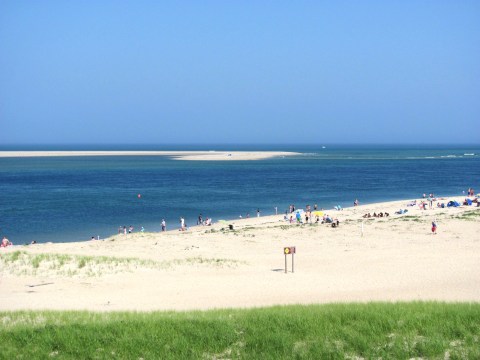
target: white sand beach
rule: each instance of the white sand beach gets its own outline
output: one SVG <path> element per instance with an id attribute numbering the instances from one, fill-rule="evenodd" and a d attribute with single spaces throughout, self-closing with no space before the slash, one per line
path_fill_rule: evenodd
<path id="1" fill-rule="evenodd" d="M 39 309 L 81 309 L 97 311 L 130 310 L 134 311 L 203 309 L 316 303 L 421 300 L 462 301 L 480 301 L 480 207 L 472 206 L 420 210 L 418 206 L 408 207 L 407 200 L 351 207 L 341 211 L 329 210 L 324 212 L 340 220 L 340 227 L 332 228 L 330 224 L 291 224 L 280 215 L 238 220 L 206 226 L 196 226 L 182 233 L 177 229 L 162 233 L 138 233 L 113 236 L 104 240 L 73 243 L 54 243 L 19 246 L 15 245 L 0 249 L 0 310 Z M 292 273 L 292 255 L 287 255 L 288 269 L 286 274 L 283 248 L 295 245 L 294 269 Z M 363 214 L 389 212 L 389 217 L 363 219 Z M 434 219 L 438 224 L 438 235 L 431 234 L 431 223 Z M 400 209 L 409 209 L 405 215 L 394 214 Z M 11 254 L 21 250 L 14 262 Z M 64 254 L 70 257 L 53 256 L 49 254 Z"/>
<path id="2" fill-rule="evenodd" d="M 291 152 L 269 151 L 0 151 L 0 158 L 5 157 L 51 157 L 84 156 L 163 156 L 170 157 L 177 160 L 204 161 L 261 160 L 271 158 L 297 155 L 300 153 Z"/>

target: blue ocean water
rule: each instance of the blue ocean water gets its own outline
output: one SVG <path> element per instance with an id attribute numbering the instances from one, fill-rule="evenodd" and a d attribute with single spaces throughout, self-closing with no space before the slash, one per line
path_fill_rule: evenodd
<path id="1" fill-rule="evenodd" d="M 137 232 L 142 226 L 148 231 L 159 231 L 161 219 L 165 218 L 169 229 L 179 228 L 179 216 L 185 217 L 187 225 L 195 225 L 198 214 L 215 219 L 236 219 L 247 214 L 254 216 L 258 207 L 264 215 L 273 215 L 275 206 L 283 213 L 291 203 L 299 207 L 316 204 L 323 208 L 331 208 L 335 205 L 350 206 L 356 197 L 363 203 L 413 198 L 432 192 L 440 196 L 461 195 L 469 186 L 478 189 L 480 176 L 480 146 L 325 146 L 274 146 L 254 147 L 231 146 L 197 146 L 157 147 L 153 146 L 63 147 L 0 148 L 1 150 L 206 150 L 279 150 L 301 152 L 296 156 L 257 161 L 179 161 L 161 156 L 55 157 L 33 158 L 0 158 L 0 236 L 6 236 L 16 244 L 36 242 L 63 242 L 88 240 L 93 236 L 106 237 L 116 233 L 119 226 L 133 226 Z"/>

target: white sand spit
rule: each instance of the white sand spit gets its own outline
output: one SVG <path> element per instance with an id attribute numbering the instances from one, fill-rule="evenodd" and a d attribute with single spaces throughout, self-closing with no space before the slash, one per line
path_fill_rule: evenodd
<path id="1" fill-rule="evenodd" d="M 206 161 L 220 161 L 243 160 L 259 160 L 271 158 L 297 155 L 300 153 L 291 152 L 269 151 L 182 151 L 0 151 L 0 157 L 51 157 L 86 156 L 163 156 L 170 157 L 177 160 Z"/>

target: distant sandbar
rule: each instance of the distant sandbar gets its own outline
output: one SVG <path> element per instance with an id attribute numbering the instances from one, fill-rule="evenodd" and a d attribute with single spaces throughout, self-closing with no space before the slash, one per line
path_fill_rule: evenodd
<path id="1" fill-rule="evenodd" d="M 277 157 L 299 155 L 299 153 L 293 152 L 265 151 L 0 151 L 0 157 L 61 157 L 84 156 L 164 156 L 171 157 L 176 160 L 208 161 L 243 160 L 260 160 Z"/>

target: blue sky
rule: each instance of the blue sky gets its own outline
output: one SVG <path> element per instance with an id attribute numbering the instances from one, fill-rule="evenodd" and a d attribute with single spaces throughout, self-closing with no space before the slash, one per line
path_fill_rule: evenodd
<path id="1" fill-rule="evenodd" d="M 84 144 L 267 143 L 479 143 L 480 111 L 480 1 L 107 1 L 4 1 L 0 2 L 0 144 Z"/>

